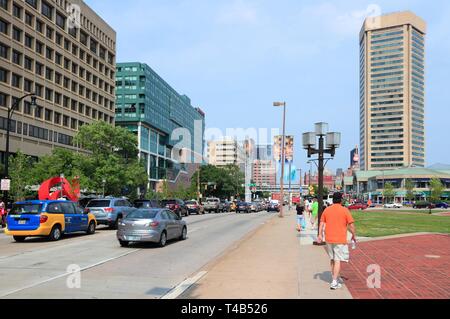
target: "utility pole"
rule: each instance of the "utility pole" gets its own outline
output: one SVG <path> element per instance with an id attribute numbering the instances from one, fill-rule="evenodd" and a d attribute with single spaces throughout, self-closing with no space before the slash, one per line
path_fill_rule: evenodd
<path id="1" fill-rule="evenodd" d="M 200 204 L 200 175 L 201 167 L 199 166 L 197 173 L 197 203 Z"/>

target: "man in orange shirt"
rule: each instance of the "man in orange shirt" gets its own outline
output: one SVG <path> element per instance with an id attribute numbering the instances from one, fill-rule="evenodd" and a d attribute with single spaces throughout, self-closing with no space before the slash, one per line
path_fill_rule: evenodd
<path id="1" fill-rule="evenodd" d="M 318 241 L 320 244 L 324 240 L 323 235 L 325 231 L 325 240 L 327 244 L 327 248 L 331 261 L 332 276 L 333 280 L 330 287 L 333 291 L 342 287 L 341 283 L 338 282 L 341 266 L 341 262 L 349 262 L 349 258 L 350 256 L 347 237 L 348 230 L 350 230 L 352 237 L 352 241 L 356 242 L 356 232 L 354 224 L 354 220 L 350 213 L 350 211 L 342 205 L 342 193 L 335 193 L 333 196 L 333 205 L 326 209 L 322 215 L 320 226 Z"/>

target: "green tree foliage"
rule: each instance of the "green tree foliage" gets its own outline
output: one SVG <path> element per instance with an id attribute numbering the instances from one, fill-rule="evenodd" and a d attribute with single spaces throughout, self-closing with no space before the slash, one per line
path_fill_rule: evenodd
<path id="1" fill-rule="evenodd" d="M 31 185 L 31 180 L 30 168 L 33 164 L 33 160 L 19 151 L 16 155 L 9 158 L 9 173 L 11 181 L 11 186 L 10 190 L 11 198 L 15 201 L 20 201 L 25 199 L 31 193 L 27 190 L 27 186 Z"/>
<path id="2" fill-rule="evenodd" d="M 383 195 L 385 200 L 385 204 L 387 202 L 389 202 L 395 198 L 395 192 L 393 184 L 388 182 L 388 183 L 385 184 Z"/>
<path id="3" fill-rule="evenodd" d="M 436 202 L 440 201 L 444 190 L 444 186 L 440 179 L 438 178 L 432 178 L 430 182 L 430 194 L 431 194 L 430 198 L 432 202 Z"/>
<path id="4" fill-rule="evenodd" d="M 201 166 L 200 173 L 200 181 L 201 185 L 200 190 L 204 197 L 211 197 L 228 198 L 239 195 L 243 195 L 245 190 L 242 186 L 244 183 L 244 175 L 236 165 L 230 165 L 222 167 L 218 167 L 211 165 Z M 193 175 L 191 189 L 196 196 L 198 172 Z"/>
<path id="5" fill-rule="evenodd" d="M 411 201 L 415 198 L 414 191 L 415 186 L 413 181 L 411 179 L 407 179 L 405 182 L 406 195 L 406 199 L 409 201 Z"/>

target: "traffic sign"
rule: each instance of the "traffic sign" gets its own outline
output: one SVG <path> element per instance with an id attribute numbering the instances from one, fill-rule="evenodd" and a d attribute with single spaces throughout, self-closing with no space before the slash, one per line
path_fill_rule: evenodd
<path id="1" fill-rule="evenodd" d="M 10 179 L 2 179 L 1 182 L 1 191 L 10 191 L 10 187 L 11 181 Z"/>

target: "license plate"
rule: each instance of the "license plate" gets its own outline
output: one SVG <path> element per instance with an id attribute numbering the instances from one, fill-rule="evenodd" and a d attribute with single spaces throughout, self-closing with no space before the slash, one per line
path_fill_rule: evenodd
<path id="1" fill-rule="evenodd" d="M 140 237 L 136 236 L 127 236 L 127 240 L 132 241 L 139 241 L 140 239 Z"/>
<path id="2" fill-rule="evenodd" d="M 20 220 L 19 223 L 19 225 L 25 225 L 26 224 L 26 220 Z"/>

